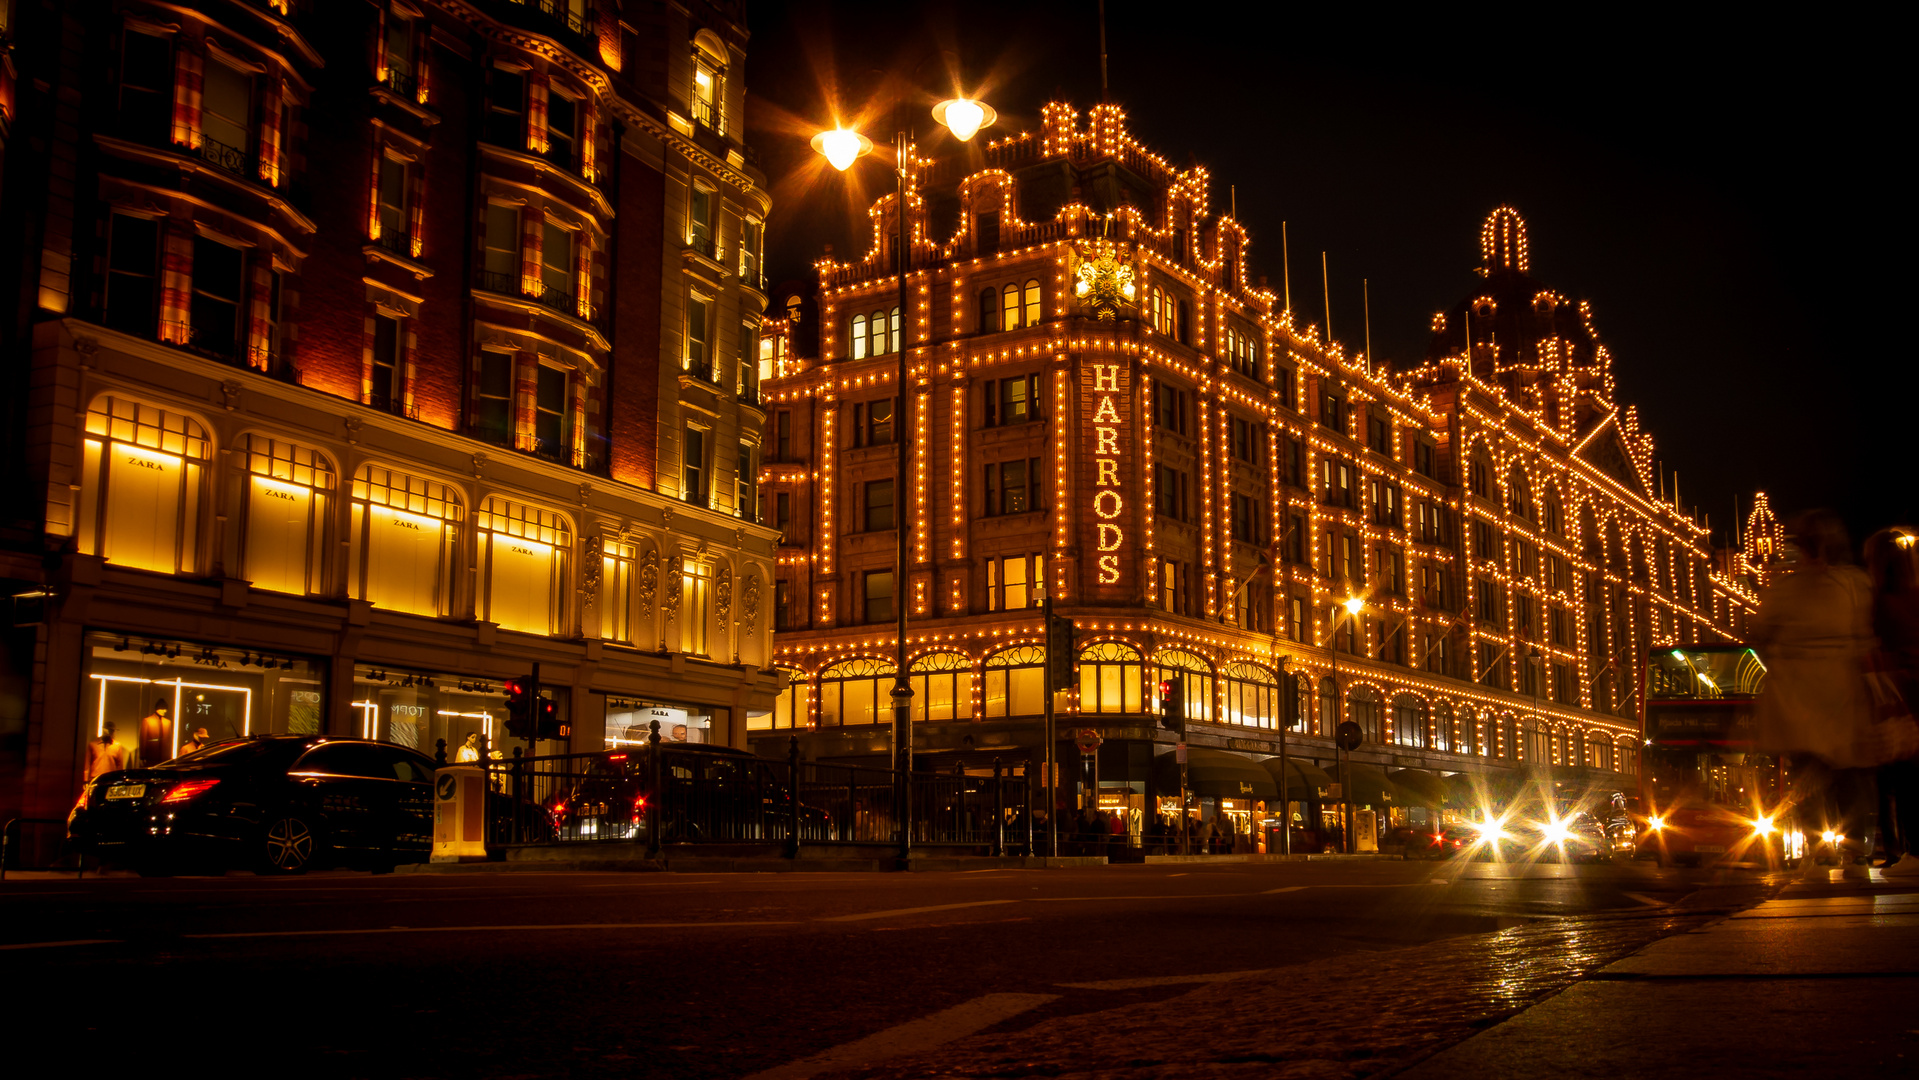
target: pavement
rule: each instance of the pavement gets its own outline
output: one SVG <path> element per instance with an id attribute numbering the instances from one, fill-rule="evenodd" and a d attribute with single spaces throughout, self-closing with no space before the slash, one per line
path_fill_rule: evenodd
<path id="1" fill-rule="evenodd" d="M 1919 879 L 1851 878 L 1831 869 L 1773 883 L 1771 898 L 1733 911 L 1668 904 L 1637 917 L 1614 914 L 1536 921 L 1495 933 L 1258 972 L 1207 985 L 1179 998 L 1062 1018 L 1019 1031 L 947 1043 L 936 1052 L 809 1075 L 864 1080 L 1045 1076 L 1062 1080 L 1397 1077 L 1412 1080 L 1635 1078 L 1919 1075 Z"/>

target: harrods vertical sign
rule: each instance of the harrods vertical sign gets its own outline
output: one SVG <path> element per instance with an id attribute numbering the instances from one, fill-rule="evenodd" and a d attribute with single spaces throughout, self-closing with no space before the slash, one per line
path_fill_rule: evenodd
<path id="1" fill-rule="evenodd" d="M 1094 596 L 1123 597 L 1134 591 L 1137 572 L 1130 533 L 1135 510 L 1129 503 L 1137 495 L 1138 483 L 1127 484 L 1135 470 L 1131 463 L 1131 376 L 1125 361 L 1086 360 L 1081 366 L 1081 415 L 1084 420 L 1084 446 L 1088 468 L 1074 497 L 1081 505 L 1081 550 L 1086 552 L 1089 575 L 1083 580 Z"/>

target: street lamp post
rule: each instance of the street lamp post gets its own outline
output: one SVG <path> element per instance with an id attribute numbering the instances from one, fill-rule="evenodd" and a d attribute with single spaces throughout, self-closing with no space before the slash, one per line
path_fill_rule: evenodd
<path id="1" fill-rule="evenodd" d="M 1290 777 L 1286 737 L 1291 718 L 1287 718 L 1288 694 L 1292 689 L 1288 672 L 1291 662 L 1291 656 L 1282 655 L 1276 658 L 1280 696 L 1277 709 L 1279 716 L 1279 733 L 1278 748 L 1280 762 L 1280 815 L 1282 822 L 1282 853 L 1289 856 L 1291 852 L 1290 838 L 1291 824 L 1289 787 Z M 1298 695 L 1293 694 L 1295 706 Z"/>
<path id="2" fill-rule="evenodd" d="M 1350 597 L 1332 609 L 1331 636 L 1328 643 L 1331 662 L 1331 676 L 1334 686 L 1334 699 L 1333 736 L 1340 775 L 1341 799 L 1344 820 L 1345 852 L 1352 855 L 1354 844 L 1354 824 L 1348 755 L 1340 744 L 1339 726 L 1343 713 L 1343 694 L 1339 683 L 1337 667 L 1337 630 L 1339 615 L 1342 609 L 1352 618 L 1356 618 L 1365 605 L 1359 597 Z"/>
<path id="3" fill-rule="evenodd" d="M 908 281 L 911 265 L 907 201 L 912 133 L 904 128 L 895 134 L 896 212 L 898 223 L 895 265 L 898 281 L 899 329 L 891 343 L 898 354 L 896 406 L 894 410 L 894 435 L 898 449 L 893 524 L 896 535 L 893 599 L 896 616 L 896 679 L 892 690 L 895 791 L 899 867 L 906 870 L 910 856 L 913 821 L 910 773 L 912 762 L 911 701 L 913 695 L 907 665 L 907 619 L 909 540 L 905 511 L 910 478 L 910 440 L 912 407 L 909 386 L 909 360 L 906 339 L 911 326 Z M 958 96 L 938 104 L 933 111 L 933 117 L 963 143 L 997 118 L 993 110 L 984 103 Z M 855 131 L 837 128 L 814 135 L 811 145 L 842 173 L 873 148 L 871 140 Z"/>

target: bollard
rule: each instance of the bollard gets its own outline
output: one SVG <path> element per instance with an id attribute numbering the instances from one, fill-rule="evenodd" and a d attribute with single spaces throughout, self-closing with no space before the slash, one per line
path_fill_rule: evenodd
<path id="1" fill-rule="evenodd" d="M 1005 853 L 1005 793 L 1001 759 L 997 756 L 993 759 L 994 775 L 995 807 L 994 814 L 995 828 L 993 849 L 995 857 L 1003 857 Z"/>
<path id="2" fill-rule="evenodd" d="M 443 766 L 447 765 L 446 746 L 446 741 L 443 737 L 435 741 L 436 749 L 434 759 L 436 765 Z"/>

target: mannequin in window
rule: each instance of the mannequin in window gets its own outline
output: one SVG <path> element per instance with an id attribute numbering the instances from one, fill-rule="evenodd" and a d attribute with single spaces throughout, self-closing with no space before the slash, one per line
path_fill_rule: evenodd
<path id="1" fill-rule="evenodd" d="M 114 741 L 115 727 L 112 722 L 105 722 L 100 735 L 87 744 L 88 756 L 83 777 L 83 787 L 99 777 L 109 773 L 126 769 L 128 765 L 127 749 Z"/>
<path id="2" fill-rule="evenodd" d="M 144 764 L 163 762 L 174 756 L 172 750 L 173 721 L 170 715 L 170 706 L 164 698 L 156 701 L 152 711 L 141 720 L 139 738 L 139 759 Z"/>
<path id="3" fill-rule="evenodd" d="M 455 757 L 455 763 L 478 762 L 481 758 L 480 742 L 481 734 L 476 732 L 468 735 L 463 745 L 456 750 Z"/>

